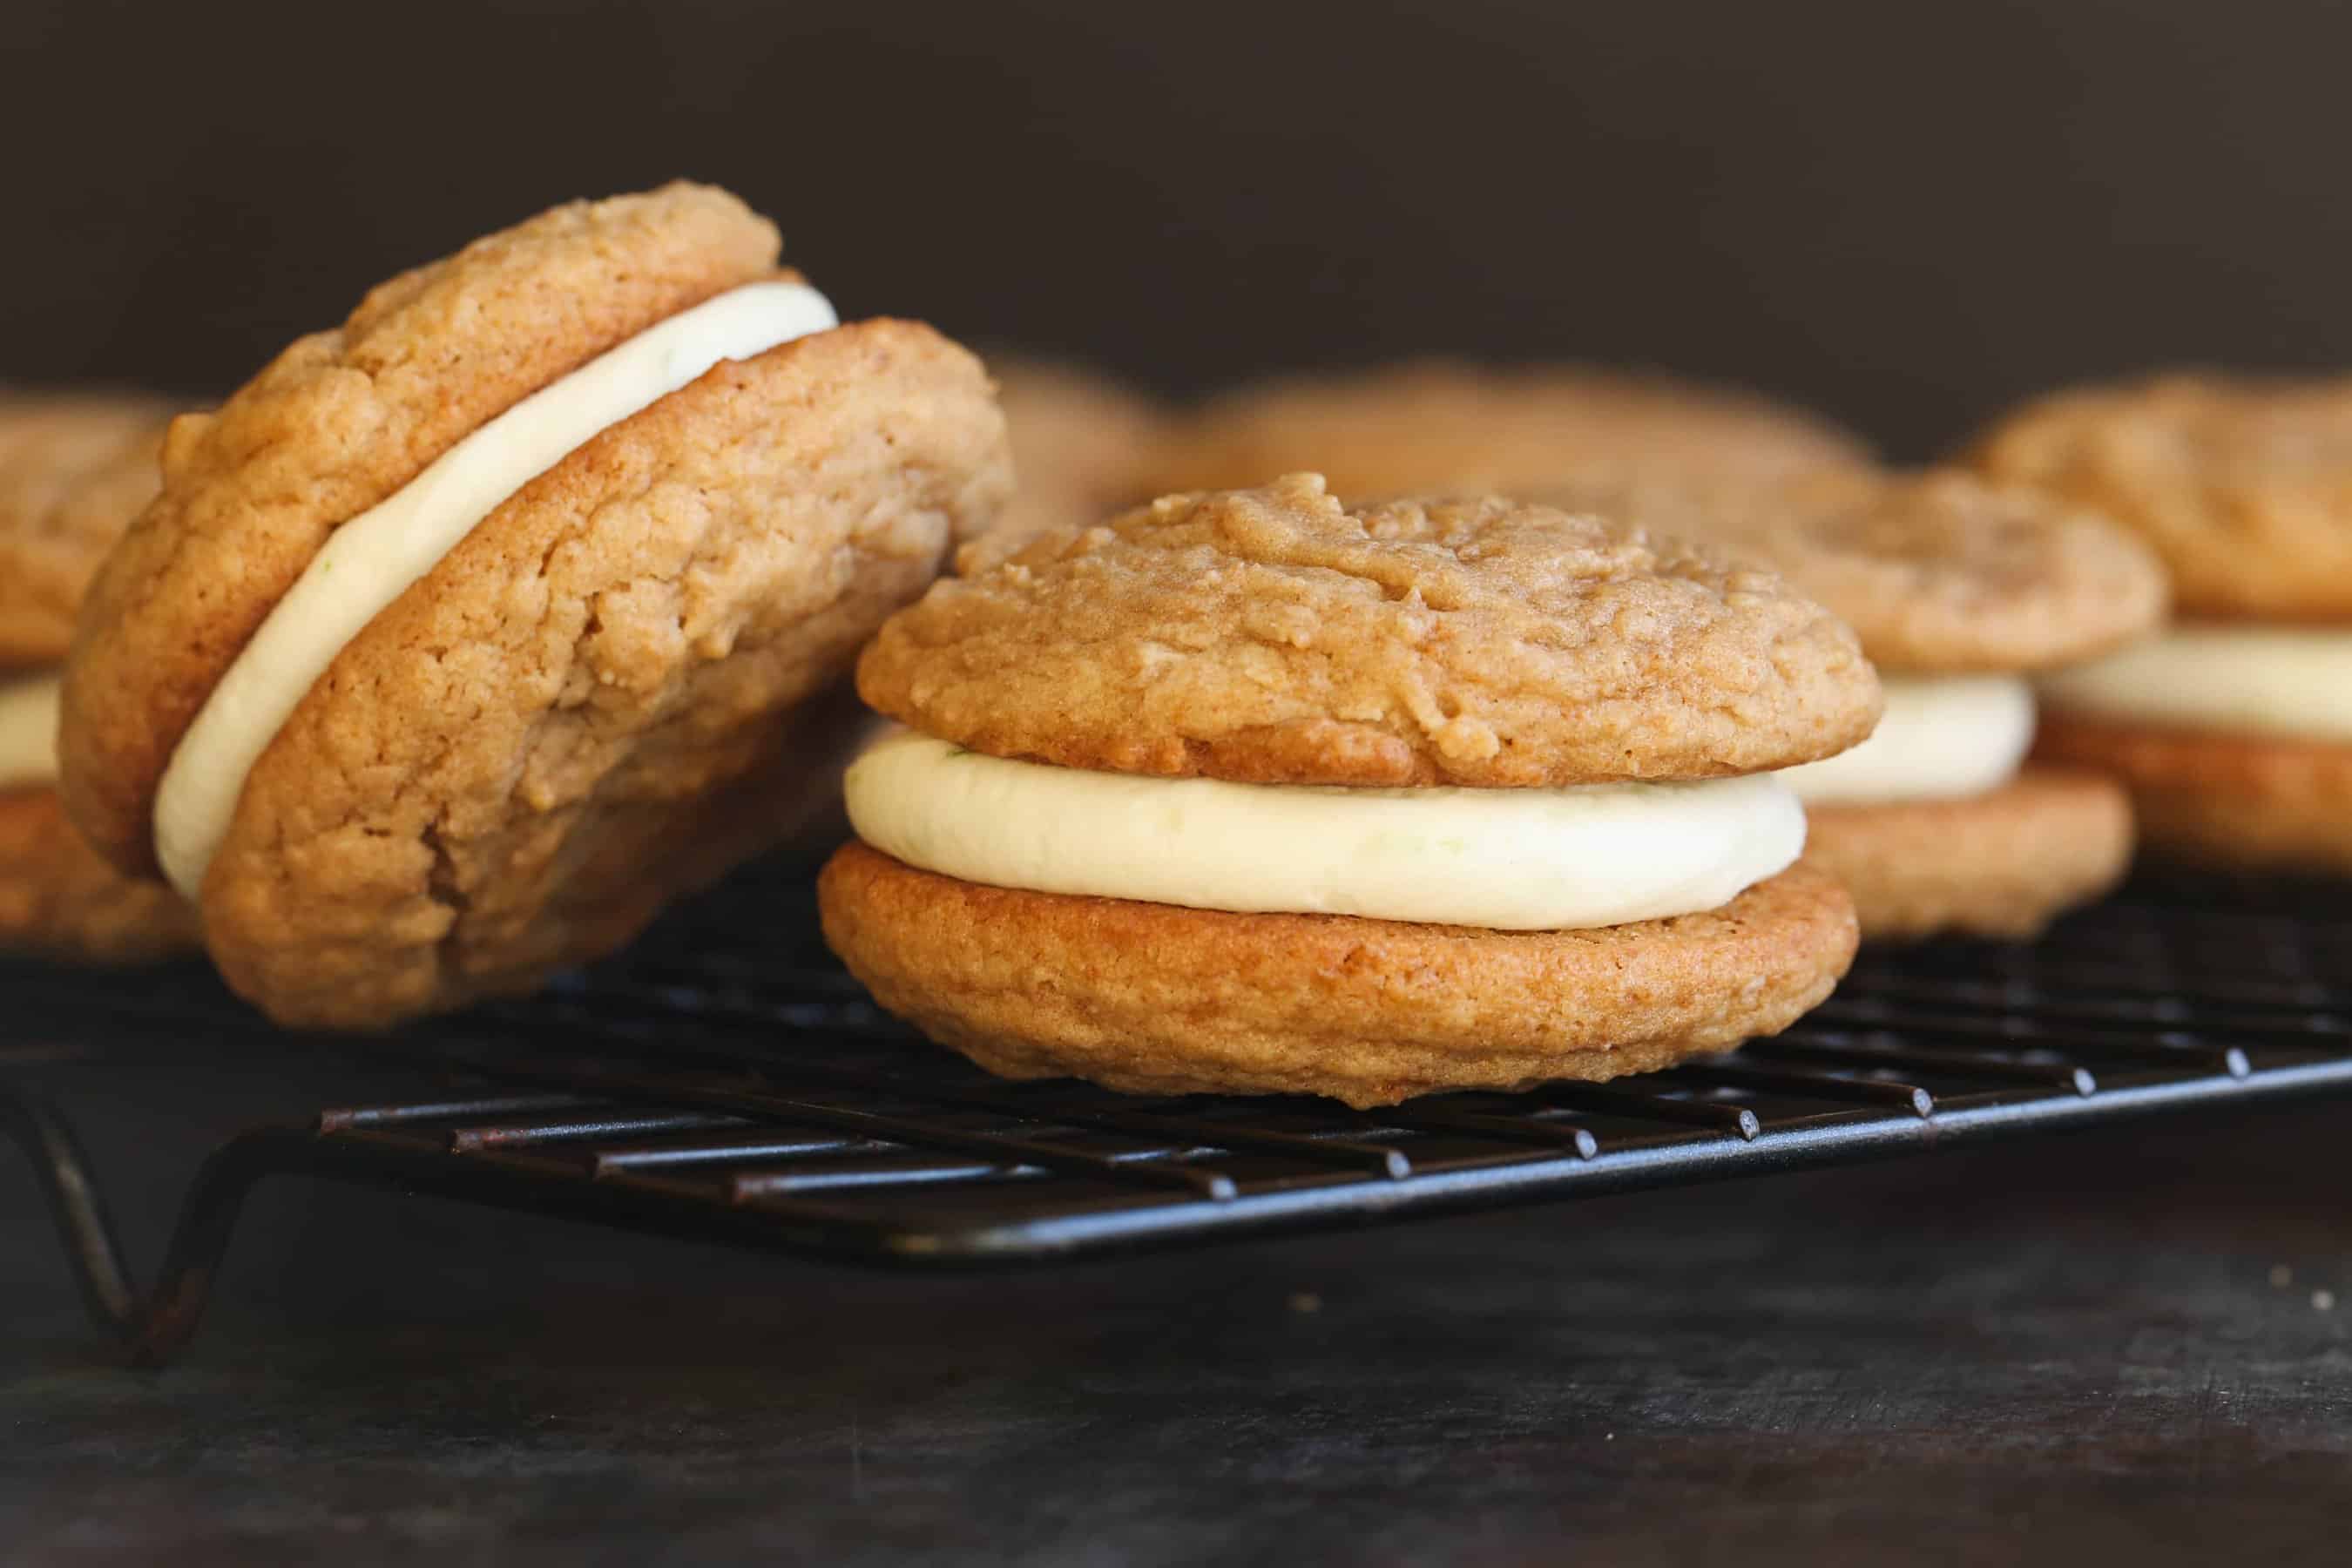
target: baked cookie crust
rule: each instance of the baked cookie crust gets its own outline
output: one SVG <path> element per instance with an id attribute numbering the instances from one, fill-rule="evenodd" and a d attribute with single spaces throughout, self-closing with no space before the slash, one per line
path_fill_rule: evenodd
<path id="1" fill-rule="evenodd" d="M 961 579 L 945 580 L 885 627 L 859 661 L 859 691 L 872 706 L 929 734 L 993 754 L 1111 772 L 1285 784 L 1517 786 L 1716 777 L 1787 766 L 1842 751 L 1867 734 L 1879 712 L 1878 683 L 1847 627 L 1774 577 L 1623 521 L 1495 498 L 1342 506 L 1318 476 L 1302 473 L 1256 489 L 1168 497 L 1096 529 L 1052 531 L 1028 542 L 983 540 L 963 552 Z"/>
<path id="2" fill-rule="evenodd" d="M 1233 913 L 992 888 L 921 871 L 856 843 L 829 861 L 818 884 L 826 940 L 883 1006 L 997 1074 L 1017 1079 L 1075 1075 L 1130 1093 L 1313 1093 L 1367 1108 L 1450 1089 L 1519 1089 L 1550 1079 L 1603 1079 L 1657 1068 L 1783 1028 L 1827 996 L 1855 951 L 1853 906 L 1832 879 L 1801 866 L 1758 885 L 1717 910 L 1585 931 L 1506 932 L 1331 916 Z"/>
<path id="3" fill-rule="evenodd" d="M 2091 658 L 2149 633 L 2163 623 L 2169 596 L 2163 566 L 2147 545 L 2099 515 L 2031 488 L 1993 483 L 1957 468 L 1901 472 L 1849 469 L 1819 472 L 1775 485 L 1570 486 L 1542 496 L 1562 506 L 1608 508 L 1722 547 L 1772 569 L 1854 627 L 1865 653 L 1884 672 L 1940 674 L 2024 672 Z"/>
<path id="4" fill-rule="evenodd" d="M 2059 914 L 2111 889 L 2127 870 L 2134 845 L 2132 805 L 2121 785 L 2097 773 L 2031 764 L 2001 788 L 1963 799 L 1864 805 L 1825 805 L 1808 807 L 1808 842 L 1803 862 L 1840 880 L 1853 898 L 1864 941 L 1904 940 L 1947 934 L 2021 939 L 2036 934 Z"/>
<path id="5" fill-rule="evenodd" d="M 604 954 L 635 934 L 660 907 L 798 826 L 777 804 L 797 776 L 830 766 L 831 710 L 794 710 L 849 669 L 858 646 L 935 576 L 956 531 L 989 514 L 1011 487 L 1002 419 L 980 362 L 925 326 L 881 319 L 822 332 L 730 363 L 599 435 L 504 502 L 349 645 L 310 689 L 249 774 L 202 895 L 209 948 L 231 985 L 284 1024 L 362 1028 L 537 984 L 551 969 Z"/>
<path id="6" fill-rule="evenodd" d="M 2173 374 L 2133 383 L 2064 392 L 2029 403 L 1998 423 L 1973 445 L 1969 460 L 1989 476 L 2038 487 L 2107 514 L 2146 538 L 2166 561 L 2181 612 L 2204 618 L 2352 621 L 2352 376 L 2304 379 Z"/>
<path id="7" fill-rule="evenodd" d="M 2054 713 L 2044 715 L 2034 752 L 2055 763 L 2101 770 L 2119 779 L 2130 792 L 2143 838 L 2150 847 L 2182 860 L 2241 868 L 2352 876 L 2352 744 L 2137 727 Z"/>

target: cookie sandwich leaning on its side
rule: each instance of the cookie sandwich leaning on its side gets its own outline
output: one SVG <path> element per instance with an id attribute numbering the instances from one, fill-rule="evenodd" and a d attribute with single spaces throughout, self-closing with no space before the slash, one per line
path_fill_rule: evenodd
<path id="1" fill-rule="evenodd" d="M 982 527 L 1011 485 L 1002 418 L 978 360 L 921 324 L 882 319 L 839 326 L 824 297 L 777 263 L 777 231 L 724 191 L 677 184 L 649 194 L 562 206 L 375 288 L 341 327 L 299 340 L 213 414 L 175 421 L 163 450 L 163 488 L 104 568 L 83 610 L 64 693 L 61 785 L 77 823 L 127 872 L 163 876 L 201 906 L 207 948 L 234 988 L 286 1024 L 366 1027 L 532 985 L 550 972 L 617 948 L 666 903 L 775 839 L 778 795 L 791 793 L 838 714 L 815 702 L 885 616 L 934 578 L 954 537 Z"/>
<path id="2" fill-rule="evenodd" d="M 1395 501 L 1350 510 L 1307 473 L 1255 489 L 1171 496 L 1100 526 L 967 548 L 963 572 L 888 622 L 859 663 L 860 694 L 905 725 L 851 766 L 846 802 L 860 840 L 837 853 L 819 882 L 826 938 L 884 1006 L 996 1072 L 1021 1078 L 1071 1074 L 1129 1091 L 1314 1092 L 1368 1107 L 1446 1089 L 1618 1077 L 1780 1029 L 1825 997 L 1853 956 L 1852 905 L 1829 876 L 1801 866 L 1802 808 L 1769 771 L 1832 754 L 1865 736 L 1878 713 L 1877 683 L 1848 628 L 1775 579 L 1621 521 L 1494 498 Z"/>
<path id="3" fill-rule="evenodd" d="M 1981 470 L 2102 510 L 2147 541 L 2172 573 L 2179 621 L 2161 636 L 2045 680 L 2042 694 L 2047 715 L 2037 751 L 2054 761 L 2111 771 L 2129 786 L 2148 846 L 2179 858 L 2230 866 L 2352 876 L 2352 376 L 2305 380 L 2175 374 L 2132 384 L 2062 393 L 2029 405 L 2000 421 L 1973 450 Z"/>
<path id="4" fill-rule="evenodd" d="M 194 947 L 194 912 L 170 889 L 124 876 L 89 847 L 68 820 L 57 790 L 56 737 L 61 664 L 69 647 L 76 611 L 89 581 L 128 522 L 158 489 L 157 459 L 169 409 L 146 397 L 80 394 L 0 395 L 0 947 L 87 963 L 141 963 Z"/>
<path id="5" fill-rule="evenodd" d="M 1885 683 L 1885 715 L 1869 741 L 1784 775 L 1808 806 L 1808 859 L 1835 873 L 1854 897 L 1864 941 L 1954 934 L 2021 938 L 2113 886 L 2128 868 L 2133 844 L 2131 806 L 2122 787 L 2099 773 L 2025 761 L 2037 724 L 2032 678 L 2144 638 L 2163 622 L 2168 589 L 2161 565 L 2139 542 L 2098 515 L 2019 487 L 1993 485 L 1965 472 L 1852 469 L 1763 486 L 1699 488 L 1627 505 L 1657 526 L 1686 531 L 1773 570 L 1852 625 Z M 1612 504 L 1607 494 L 1570 493 L 1590 504 Z"/>

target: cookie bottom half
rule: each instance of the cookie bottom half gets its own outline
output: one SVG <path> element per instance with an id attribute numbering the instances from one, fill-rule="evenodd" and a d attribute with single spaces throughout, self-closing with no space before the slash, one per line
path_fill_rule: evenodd
<path id="1" fill-rule="evenodd" d="M 199 937 L 194 911 L 166 887 L 125 878 L 86 845 L 68 821 L 55 790 L 37 787 L 0 792 L 0 948 L 93 964 L 139 964 L 195 949 Z"/>
<path id="2" fill-rule="evenodd" d="M 1712 911 L 1590 931 L 1510 932 L 1325 915 L 1235 913 L 987 887 L 917 869 L 855 842 L 835 854 L 819 880 L 826 940 L 883 1006 L 991 1070 L 1015 1079 L 1073 1075 L 1131 1093 L 1314 1093 L 1368 1108 L 1450 1089 L 1516 1089 L 1549 1079 L 1610 1079 L 1780 1031 L 1826 997 L 1853 959 L 1857 935 L 1850 900 L 1826 873 L 1800 865 Z"/>
<path id="3" fill-rule="evenodd" d="M 2218 866 L 2352 876 L 2352 744 L 2143 727 L 2049 713 L 2036 739 L 2036 755 L 2110 773 L 2128 787 L 2145 842 L 2172 858 Z"/>
<path id="4" fill-rule="evenodd" d="M 1806 863 L 1831 874 L 1853 894 L 1864 941 L 1912 940 L 1943 933 L 2021 939 L 2037 933 L 2059 914 L 2113 888 L 2128 868 L 2134 842 L 2132 808 L 2124 790 L 2108 778 L 2073 770 L 2030 765 L 2007 784 L 1980 795 L 1953 800 L 1809 806 Z"/>

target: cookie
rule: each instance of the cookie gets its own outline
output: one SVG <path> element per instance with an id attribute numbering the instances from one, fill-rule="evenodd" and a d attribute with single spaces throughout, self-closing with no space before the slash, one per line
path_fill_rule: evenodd
<path id="1" fill-rule="evenodd" d="M 157 461 L 170 405 L 154 399 L 133 395 L 20 394 L 0 398 L 0 669 L 37 668 L 61 662 L 69 648 L 77 609 L 89 580 L 130 521 L 158 489 Z"/>
<path id="2" fill-rule="evenodd" d="M 2097 898 L 2119 881 L 2128 868 L 2134 842 L 2132 805 L 2122 787 L 2103 774 L 2033 764 L 1990 790 L 1956 798 L 1809 806 L 1806 862 L 1839 880 L 1853 897 L 1863 931 L 1872 940 L 1914 939 L 1948 933 L 2005 938 L 2033 937 L 2062 911 Z"/>
<path id="3" fill-rule="evenodd" d="M 1318 1093 L 1365 1109 L 1449 1089 L 1517 1089 L 1551 1079 L 1610 1079 L 1779 1031 L 1826 998 L 1853 957 L 1852 905 L 1829 876 L 1800 866 L 1756 885 L 1717 910 L 1596 930 L 1520 932 L 1322 915 L 1240 914 L 1119 900 L 1063 897 L 985 886 L 915 869 L 859 844 L 830 861 L 819 881 L 827 942 L 884 1006 L 996 1073 L 1017 1079 L 1071 1074 L 1132 1093 Z"/>
<path id="4" fill-rule="evenodd" d="M 1446 362 L 1418 362 L 1343 376 L 1308 377 L 1242 389 L 1206 404 L 1171 443 L 1163 476 L 1170 489 L 1260 484 L 1288 470 L 1321 471 L 1336 491 L 1351 500 L 1423 490 L 1526 494 L 1549 484 L 1598 477 L 1625 479 L 1709 475 L 1759 480 L 1812 469 L 1863 465 L 1871 454 L 1861 437 L 1812 413 L 1755 395 L 1643 374 L 1566 365 L 1504 369 Z"/>
<path id="5" fill-rule="evenodd" d="M 2124 781 L 2146 840 L 2175 858 L 2210 865 L 2294 873 L 2352 876 L 2352 745 L 2269 736 L 2168 730 L 2134 723 L 2105 722 L 2061 711 L 2045 718 L 2035 752 L 2054 763 L 2098 770 Z"/>
<path id="6" fill-rule="evenodd" d="M 2294 378 L 2172 374 L 2133 384 L 2063 393 L 2032 404 L 1998 423 L 1971 453 L 1981 468 L 2102 508 L 2148 541 L 2172 570 L 2183 621 L 2162 635 L 2045 681 L 2048 756 L 2112 768 L 2130 784 L 2151 847 L 2199 860 L 2260 868 L 2352 871 L 2340 821 L 2343 777 L 2352 776 L 2352 377 Z"/>
<path id="7" fill-rule="evenodd" d="M 194 915 L 176 895 L 123 877 L 86 846 L 68 820 L 54 787 L 57 677 L 49 666 L 64 656 L 84 586 L 108 548 L 158 487 L 155 463 L 166 416 L 157 400 L 129 395 L 21 394 L 0 400 L 0 948 L 101 965 L 144 962 L 194 946 Z"/>
<path id="8" fill-rule="evenodd" d="M 823 297 L 776 265 L 776 231 L 723 191 L 687 185 L 556 209 L 373 289 L 342 327 L 300 340 L 210 416 L 176 421 L 165 447 L 163 489 L 103 569 L 81 616 L 60 734 L 66 803 L 94 844 L 129 871 L 164 872 L 201 904 L 208 949 L 233 987 L 286 1024 L 368 1028 L 530 985 L 625 942 L 668 900 L 766 846 L 793 823 L 771 805 L 820 754 L 837 716 L 815 705 L 880 621 L 936 575 L 952 538 L 982 528 L 1011 488 L 1002 417 L 978 360 L 921 324 L 884 319 L 838 326 Z"/>
<path id="9" fill-rule="evenodd" d="M 2160 553 L 2173 578 L 2179 608 L 2187 618 L 2352 622 L 2352 376 L 2298 379 L 2177 373 L 2118 385 L 2074 390 L 2036 400 L 1999 421 L 1972 446 L 1970 461 L 1988 476 L 2039 488 L 2107 515 L 2140 534 Z"/>
<path id="10" fill-rule="evenodd" d="M 1541 497 L 1564 506 L 1615 507 L 1727 548 L 1771 568 L 1853 626 L 1868 657 L 1884 672 L 2021 673 L 2082 660 L 2149 635 L 2166 617 L 2169 592 L 2163 565 L 2147 546 L 2101 515 L 2023 486 L 1996 484 L 1955 468 L 1903 471 L 1849 467 L 1771 484 L 1692 481 L 1627 489 L 1602 483 L 1553 488 Z"/>
<path id="11" fill-rule="evenodd" d="M 1493 498 L 1348 509 L 1313 475 L 1290 475 L 1259 489 L 1171 496 L 1099 527 L 967 546 L 961 572 L 887 625 L 859 664 L 860 690 L 874 708 L 925 732 L 993 754 L 1116 772 L 1303 784 L 1523 786 L 1734 775 L 1823 757 L 1859 742 L 1877 718 L 1876 683 L 1846 627 L 1764 571 L 1748 571 L 1627 522 Z"/>
<path id="12" fill-rule="evenodd" d="M 84 963 L 125 964 L 149 962 L 193 950 L 198 942 L 194 910 L 166 886 L 126 878 L 86 845 L 69 823 L 55 789 L 34 787 L 0 790 L 0 948 Z"/>
<path id="13" fill-rule="evenodd" d="M 1150 399 L 1099 373 L 1055 361 L 991 355 L 989 361 L 1006 417 L 1016 477 L 1016 491 L 992 525 L 991 533 L 1023 539 L 1052 527 L 1089 527 L 1151 498 L 1155 491 L 1152 477 L 1160 465 L 1168 416 Z"/>
<path id="14" fill-rule="evenodd" d="M 1616 521 L 1494 497 L 1345 506 L 1311 473 L 1249 490 L 1171 496 L 1100 527 L 966 547 L 963 572 L 894 617 L 859 660 L 861 694 L 908 726 L 852 764 L 845 793 L 859 843 L 839 852 L 819 883 L 828 941 L 884 1005 L 992 1069 L 1021 1078 L 1064 1071 L 1136 1091 L 1313 1092 L 1367 1107 L 1448 1088 L 1511 1089 L 1550 1077 L 1613 1078 L 1780 1028 L 1825 995 L 1852 958 L 1852 904 L 1827 876 L 1798 868 L 1803 812 L 1769 770 L 1830 752 L 1868 731 L 1876 685 L 1846 629 L 1775 579 Z"/>
<path id="15" fill-rule="evenodd" d="M 2153 552 L 2109 521 L 2054 497 L 1946 468 L 1907 473 L 1852 468 L 1766 484 L 1717 481 L 1559 487 L 1552 496 L 1565 504 L 1613 506 L 1763 563 L 1850 622 L 1884 680 L 1886 710 L 1870 740 L 1838 756 L 1790 773 L 1811 820 L 1809 857 L 1850 879 L 1865 940 L 1907 940 L 1942 932 L 2006 938 L 2031 934 L 2064 909 L 2105 890 L 2129 857 L 2130 818 L 2120 793 L 2081 779 L 2058 784 L 2019 771 L 2032 744 L 2037 707 L 2027 677 L 2146 638 L 2166 616 L 2167 580 Z"/>

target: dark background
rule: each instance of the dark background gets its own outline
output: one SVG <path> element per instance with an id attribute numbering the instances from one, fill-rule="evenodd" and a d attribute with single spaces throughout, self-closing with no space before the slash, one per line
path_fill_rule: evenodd
<path id="1" fill-rule="evenodd" d="M 1866 0 L 1576 5 L 1475 0 L 1385 8 L 1330 0 L 994 0 L 499 4 L 161 5 L 12 0 L 0 5 L 0 139 L 12 177 L 0 270 L 0 378 L 148 381 L 195 395 L 236 382 L 292 335 L 338 320 L 368 283 L 562 198 L 639 188 L 682 173 L 731 185 L 782 223 L 789 253 L 850 313 L 918 313 L 962 336 L 1079 353 L 1176 392 L 1292 363 L 1355 362 L 1429 350 L 1633 360 L 1775 387 L 1819 401 L 1912 454 L 1931 453 L 2005 398 L 2060 380 L 2180 359 L 2313 365 L 2352 361 L 2352 227 L 2341 179 L 2352 126 L 2352 7 L 2163 0 L 2000 0 L 1928 6 Z"/>

